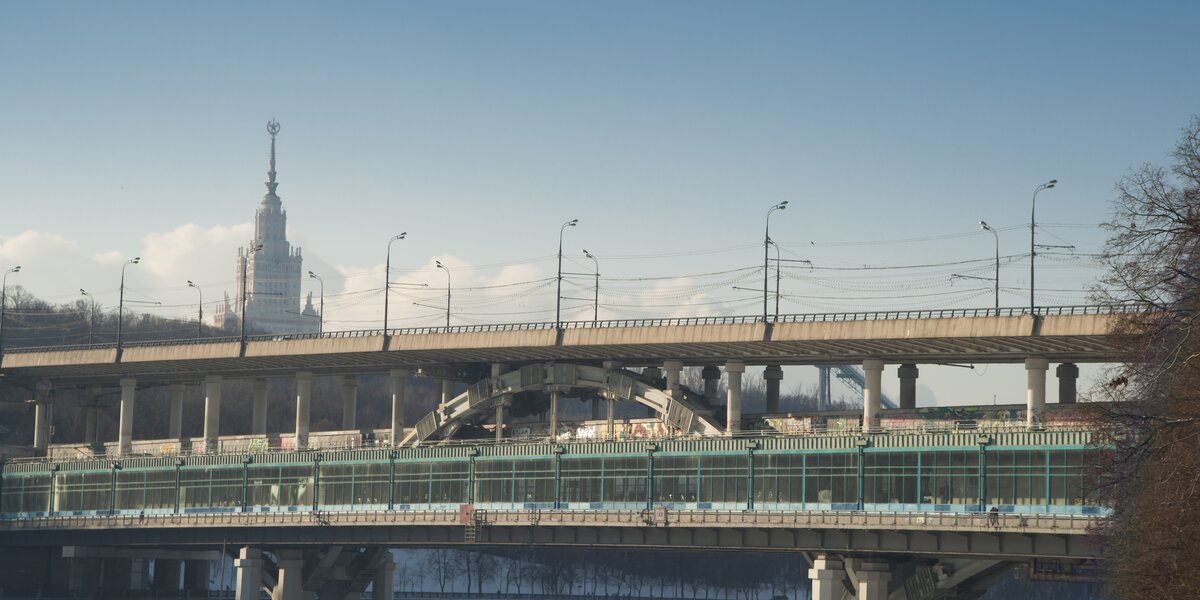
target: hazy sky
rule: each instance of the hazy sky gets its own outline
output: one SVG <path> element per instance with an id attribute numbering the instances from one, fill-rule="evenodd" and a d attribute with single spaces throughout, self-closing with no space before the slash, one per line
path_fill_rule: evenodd
<path id="1" fill-rule="evenodd" d="M 1036 185 L 1056 177 L 1060 186 L 1038 196 L 1038 243 L 1076 247 L 1044 251 L 1037 274 L 1039 305 L 1085 303 L 1115 180 L 1141 162 L 1165 163 L 1180 130 L 1199 109 L 1195 2 L 814 3 L 606 2 L 271 3 L 33 2 L 0 2 L 0 267 L 23 265 L 8 281 L 52 302 L 75 302 L 85 287 L 109 310 L 115 309 L 122 260 L 140 254 L 144 264 L 128 269 L 127 298 L 161 302 L 160 315 L 190 316 L 198 299 L 186 280 L 202 284 L 208 315 L 223 292 L 234 290 L 236 248 L 246 242 L 265 178 L 269 118 L 279 119 L 278 173 L 291 241 L 325 281 L 327 330 L 379 326 L 387 239 L 404 230 L 410 238 L 393 246 L 393 281 L 429 284 L 429 290 L 394 290 L 392 325 L 440 325 L 445 313 L 411 303 L 444 303 L 446 274 L 432 268 L 434 259 L 451 266 L 455 323 L 553 320 L 555 257 L 561 223 L 580 219 L 564 236 L 565 271 L 592 273 L 585 247 L 601 261 L 601 318 L 761 313 L 761 290 L 764 216 L 773 202 L 791 202 L 771 219 L 772 237 L 781 244 L 784 262 L 781 313 L 991 306 L 991 283 L 949 275 L 992 276 L 993 238 L 976 224 L 982 218 L 999 230 L 1001 305 L 1027 305 L 1030 199 Z M 948 403 L 951 396 L 1024 399 L 1020 370 L 927 368 L 921 376 Z M 564 318 L 591 319 L 591 277 L 568 278 Z"/>

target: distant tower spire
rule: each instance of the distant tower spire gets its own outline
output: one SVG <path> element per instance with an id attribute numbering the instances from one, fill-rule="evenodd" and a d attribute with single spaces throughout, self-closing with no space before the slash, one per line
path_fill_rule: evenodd
<path id="1" fill-rule="evenodd" d="M 267 125 L 267 130 L 271 137 L 268 175 L 269 179 L 266 183 L 269 192 L 268 196 L 275 196 L 277 187 L 275 165 L 275 139 L 280 129 L 280 124 L 272 118 Z"/>

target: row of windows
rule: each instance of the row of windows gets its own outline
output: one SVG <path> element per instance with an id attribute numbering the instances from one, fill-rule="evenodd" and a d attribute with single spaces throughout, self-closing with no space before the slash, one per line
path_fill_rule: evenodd
<path id="1" fill-rule="evenodd" d="M 473 503 L 697 503 L 806 505 L 811 504 L 979 505 L 982 485 L 984 504 L 1055 506 L 1094 504 L 1083 495 L 1083 467 L 1088 453 L 1081 451 L 1001 451 L 979 451 L 774 454 L 674 455 L 647 456 L 496 459 L 460 461 L 198 467 L 163 470 L 126 470 L 7 476 L 0 480 L 0 513 L 175 509 L 177 476 L 180 510 L 241 507 L 272 508 L 313 506 L 337 506 L 419 505 Z"/>

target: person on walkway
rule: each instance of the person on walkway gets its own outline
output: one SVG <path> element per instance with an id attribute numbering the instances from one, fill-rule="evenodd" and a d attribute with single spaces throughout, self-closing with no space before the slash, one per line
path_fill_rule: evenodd
<path id="1" fill-rule="evenodd" d="M 999 527 L 999 512 L 998 507 L 994 506 L 990 509 L 988 517 L 989 525 L 993 527 Z"/>

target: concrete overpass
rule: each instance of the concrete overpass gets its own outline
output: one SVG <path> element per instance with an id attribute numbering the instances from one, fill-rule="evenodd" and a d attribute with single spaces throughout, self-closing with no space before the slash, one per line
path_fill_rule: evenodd
<path id="1" fill-rule="evenodd" d="M 511 324 L 404 329 L 355 331 L 283 336 L 251 336 L 244 341 L 231 337 L 124 344 L 120 357 L 114 344 L 102 345 L 6 349 L 0 363 L 0 374 L 9 378 L 79 384 L 105 383 L 132 376 L 143 382 L 167 382 L 216 375 L 234 378 L 290 375 L 298 371 L 326 374 L 381 372 L 391 369 L 452 365 L 563 361 L 582 362 L 618 361 L 627 366 L 655 366 L 672 359 L 698 367 L 735 360 L 752 365 L 808 365 L 856 363 L 873 358 L 892 364 L 953 362 L 1020 363 L 1033 356 L 1061 363 L 1118 361 L 1123 357 L 1122 338 L 1111 331 L 1119 312 L 1107 307 L 1041 307 L 1036 315 L 1017 309 L 983 309 L 786 315 L 769 324 L 756 317 L 712 317 L 584 322 Z"/>
<path id="2" fill-rule="evenodd" d="M 384 371 L 391 375 L 392 417 L 388 441 L 421 443 L 433 436 L 447 437 L 465 423 L 494 417 L 496 437 L 502 435 L 504 412 L 516 392 L 547 393 L 550 397 L 550 432 L 558 432 L 557 395 L 586 387 L 608 399 L 611 431 L 612 402 L 627 400 L 645 404 L 671 428 L 708 434 L 735 433 L 741 429 L 741 378 L 748 365 L 765 365 L 768 412 L 777 408 L 783 366 L 860 363 L 865 373 L 862 428 L 872 431 L 880 426 L 881 376 L 885 363 L 900 363 L 900 408 L 914 408 L 918 364 L 953 362 L 995 363 L 1024 361 L 1028 375 L 1027 418 L 1029 427 L 1038 427 L 1045 404 L 1046 375 L 1051 362 L 1058 362 L 1059 401 L 1074 402 L 1078 362 L 1111 362 L 1123 359 L 1125 337 L 1112 332 L 1122 310 L 1109 307 L 1049 307 L 1032 314 L 1020 309 L 988 309 L 787 315 L 767 324 L 754 317 L 701 317 L 624 321 L 511 324 L 299 335 L 219 338 L 113 345 L 10 349 L 0 359 L 0 375 L 37 390 L 35 449 L 46 451 L 53 387 L 121 386 L 120 453 L 131 451 L 136 386 L 171 384 L 171 438 L 179 438 L 183 383 L 205 381 L 204 447 L 216 447 L 219 434 L 221 385 L 224 378 L 255 378 L 252 435 L 265 434 L 266 376 L 296 376 L 296 448 L 307 448 L 312 378 L 317 375 L 343 375 L 344 430 L 355 430 L 356 375 Z M 403 419 L 406 378 L 416 369 L 443 380 L 441 403 L 412 429 Z M 686 365 L 703 366 L 704 395 L 684 390 L 679 380 Z M 726 379 L 724 426 L 708 416 L 723 400 L 715 397 L 723 366 Z M 467 390 L 455 396 L 451 385 L 455 381 L 469 384 Z"/>

